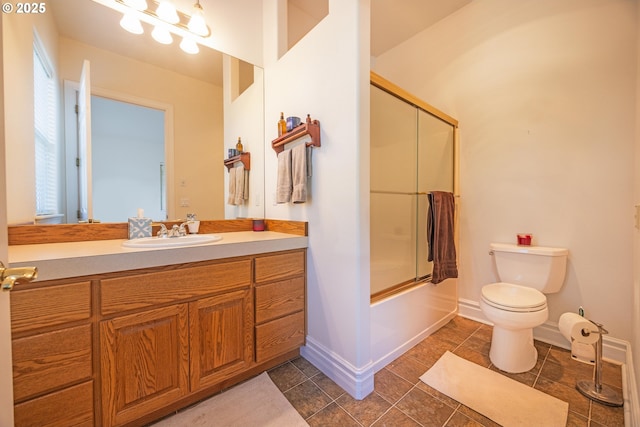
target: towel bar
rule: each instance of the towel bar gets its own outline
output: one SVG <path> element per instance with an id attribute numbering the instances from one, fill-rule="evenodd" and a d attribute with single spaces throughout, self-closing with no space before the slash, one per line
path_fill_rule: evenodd
<path id="1" fill-rule="evenodd" d="M 284 150 L 284 145 L 306 135 L 311 135 L 311 141 L 307 143 L 307 146 L 317 147 L 321 147 L 320 136 L 320 122 L 317 120 L 311 120 L 310 115 L 307 114 L 306 122 L 300 125 L 276 139 L 272 140 L 272 148 L 275 150 L 277 154 Z"/>

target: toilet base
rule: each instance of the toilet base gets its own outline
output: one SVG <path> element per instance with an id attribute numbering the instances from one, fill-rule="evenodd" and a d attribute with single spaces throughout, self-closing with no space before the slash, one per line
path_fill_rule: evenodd
<path id="1" fill-rule="evenodd" d="M 511 329 L 506 329 L 495 324 L 493 328 L 491 347 L 490 350 L 490 361 L 500 370 L 510 373 L 517 373 L 526 372 L 532 369 L 536 364 L 538 355 L 537 350 L 533 344 L 533 332 L 532 328 L 528 328 L 515 330 Z"/>

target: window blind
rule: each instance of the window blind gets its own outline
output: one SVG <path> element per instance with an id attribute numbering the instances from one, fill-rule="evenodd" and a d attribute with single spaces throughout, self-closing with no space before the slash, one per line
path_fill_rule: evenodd
<path id="1" fill-rule="evenodd" d="M 59 171 L 57 125 L 57 107 L 54 75 L 52 67 L 47 58 L 36 36 L 34 40 L 34 52 L 33 56 L 34 68 L 34 110 L 36 191 L 36 215 L 53 214 L 58 213 L 59 187 Z"/>

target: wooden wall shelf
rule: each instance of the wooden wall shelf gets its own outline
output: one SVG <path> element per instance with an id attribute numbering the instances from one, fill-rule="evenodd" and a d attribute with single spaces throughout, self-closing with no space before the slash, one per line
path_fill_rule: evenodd
<path id="1" fill-rule="evenodd" d="M 310 115 L 307 115 L 306 122 L 301 124 L 285 134 L 272 141 L 272 147 L 278 154 L 284 150 L 284 145 L 306 135 L 311 135 L 311 141 L 306 144 L 308 146 L 319 147 L 321 146 L 320 137 L 320 122 L 317 120 L 311 120 Z"/>
<path id="2" fill-rule="evenodd" d="M 242 152 L 242 153 L 236 156 L 234 156 L 224 160 L 224 164 L 227 168 L 229 171 L 231 167 L 234 167 L 234 164 L 238 162 L 242 162 L 245 170 L 250 170 L 250 153 L 248 152 Z"/>

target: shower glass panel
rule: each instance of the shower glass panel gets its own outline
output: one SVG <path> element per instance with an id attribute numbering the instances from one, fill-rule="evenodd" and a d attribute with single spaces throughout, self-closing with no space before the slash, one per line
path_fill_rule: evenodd
<path id="1" fill-rule="evenodd" d="M 411 104 L 404 101 L 375 86 L 371 86 L 371 192 L 370 197 L 371 251 L 371 295 L 379 294 L 402 285 L 428 280 L 434 267 L 428 260 L 428 251 L 426 229 L 428 202 L 427 195 L 429 191 L 453 191 L 454 175 L 453 126 Z"/>

